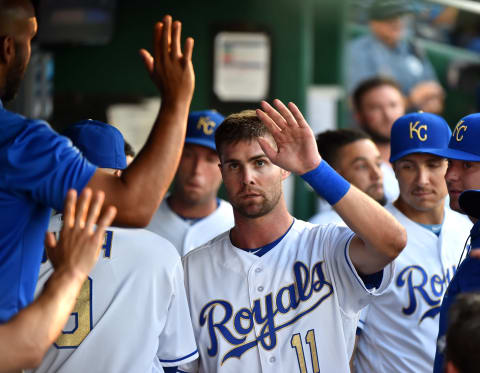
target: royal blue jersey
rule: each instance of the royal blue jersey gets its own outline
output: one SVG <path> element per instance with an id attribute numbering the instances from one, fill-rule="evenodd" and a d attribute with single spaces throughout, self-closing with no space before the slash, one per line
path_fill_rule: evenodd
<path id="1" fill-rule="evenodd" d="M 469 292 L 476 292 L 480 291 L 480 260 L 469 256 L 467 256 L 465 260 L 462 262 L 448 287 L 441 306 L 439 331 L 437 343 L 437 348 L 434 366 L 434 373 L 442 373 L 445 371 L 444 366 L 444 349 L 446 340 L 445 339 L 448 328 L 449 322 L 448 318 L 450 309 L 459 294 Z"/>
<path id="2" fill-rule="evenodd" d="M 43 251 L 43 243 L 48 224 L 51 208 L 62 211 L 65 197 L 68 189 L 73 188 L 80 191 L 85 187 L 97 168 L 87 161 L 68 139 L 55 133 L 46 122 L 29 119 L 4 109 L 0 100 L 0 323 L 5 322 L 32 301 Z"/>

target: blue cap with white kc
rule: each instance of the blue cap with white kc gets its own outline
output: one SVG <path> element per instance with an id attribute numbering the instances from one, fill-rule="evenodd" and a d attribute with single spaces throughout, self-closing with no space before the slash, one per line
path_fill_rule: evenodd
<path id="1" fill-rule="evenodd" d="M 219 125 L 224 121 L 224 117 L 216 111 L 212 110 L 205 110 L 203 111 L 197 111 L 191 112 L 188 118 L 186 138 L 185 139 L 185 143 L 194 144 L 204 146 L 213 150 L 216 150 L 214 134 Z"/>
<path id="2" fill-rule="evenodd" d="M 480 162 L 480 146 L 478 142 L 480 138 L 480 113 L 474 113 L 476 114 L 471 114 L 464 117 L 457 123 L 454 129 L 448 145 L 442 152 L 442 156 L 451 159 L 461 160 L 475 162 Z"/>
<path id="3" fill-rule="evenodd" d="M 411 153 L 425 153 L 437 155 L 443 157 L 442 152 L 448 145 L 449 140 L 451 136 L 451 131 L 446 121 L 441 117 L 432 113 L 420 112 L 416 112 L 407 114 L 397 119 L 392 126 L 391 135 L 391 151 L 390 162 L 394 162 L 399 159 Z"/>
<path id="4" fill-rule="evenodd" d="M 124 146 L 124 140 L 123 136 L 119 130 L 113 126 L 103 122 L 89 119 L 77 122 L 69 126 L 64 133 L 92 164 L 102 168 L 123 169 L 127 168 Z"/>

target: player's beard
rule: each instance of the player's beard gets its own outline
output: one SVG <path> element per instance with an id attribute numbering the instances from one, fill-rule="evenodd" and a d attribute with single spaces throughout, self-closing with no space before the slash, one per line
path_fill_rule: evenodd
<path id="1" fill-rule="evenodd" d="M 282 188 L 277 188 L 279 189 L 274 190 L 270 199 L 265 193 L 261 191 L 255 190 L 255 193 L 261 194 L 262 201 L 253 203 L 251 202 L 242 202 L 235 199 L 230 198 L 230 202 L 236 212 L 245 217 L 252 219 L 261 217 L 266 215 L 272 211 L 278 204 L 282 195 Z M 257 208 L 252 208 L 253 205 Z"/>
<path id="2" fill-rule="evenodd" d="M 26 67 L 22 57 L 24 53 L 20 53 L 21 49 L 21 45 L 16 45 L 16 49 L 19 53 L 16 54 L 15 59 L 13 65 L 9 70 L 6 75 L 6 80 L 5 89 L 1 98 L 5 103 L 14 99 L 19 89 L 21 82 L 23 78 Z"/>
<path id="3" fill-rule="evenodd" d="M 378 193 L 373 193 L 373 190 L 377 188 L 377 185 L 373 184 L 375 185 L 372 185 L 364 192 L 376 201 L 383 206 L 387 203 L 386 198 L 382 187 L 382 191 L 381 195 L 378 195 Z"/>

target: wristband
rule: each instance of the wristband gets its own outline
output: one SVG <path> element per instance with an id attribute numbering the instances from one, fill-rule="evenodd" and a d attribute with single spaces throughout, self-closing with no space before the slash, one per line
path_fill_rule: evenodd
<path id="1" fill-rule="evenodd" d="M 347 181 L 332 168 L 326 161 L 322 160 L 317 168 L 301 175 L 301 178 L 309 184 L 315 191 L 319 195 L 332 205 L 336 204 L 348 191 L 350 187 L 350 183 Z"/>

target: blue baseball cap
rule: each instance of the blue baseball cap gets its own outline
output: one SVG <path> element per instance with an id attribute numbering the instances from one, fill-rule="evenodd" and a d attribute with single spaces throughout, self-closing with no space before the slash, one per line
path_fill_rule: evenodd
<path id="1" fill-rule="evenodd" d="M 442 154 L 445 158 L 476 162 L 480 162 L 480 147 L 478 141 L 480 138 L 480 113 L 474 113 L 476 114 L 471 114 L 464 117 L 457 123 L 454 129 L 448 145 L 443 151 Z"/>
<path id="2" fill-rule="evenodd" d="M 480 190 L 466 190 L 460 195 L 459 200 L 459 204 L 461 209 L 469 216 L 476 217 L 474 218 L 480 219 Z"/>
<path id="3" fill-rule="evenodd" d="M 95 120 L 90 119 L 77 122 L 69 126 L 64 133 L 92 164 L 102 168 L 123 169 L 127 167 L 124 145 L 124 139 L 120 131 L 112 125 Z"/>
<path id="4" fill-rule="evenodd" d="M 219 125 L 222 123 L 225 118 L 215 110 L 205 110 L 203 111 L 197 111 L 191 112 L 188 118 L 186 138 L 185 139 L 185 143 L 194 144 L 204 146 L 213 150 L 216 151 L 215 140 L 214 134 Z"/>
<path id="5" fill-rule="evenodd" d="M 397 119 L 392 126 L 391 135 L 391 151 L 390 162 L 394 162 L 399 159 L 411 153 L 426 153 L 444 157 L 442 153 L 447 146 L 451 135 L 451 131 L 446 121 L 441 117 L 432 113 L 420 112 L 416 112 L 407 114 Z"/>

